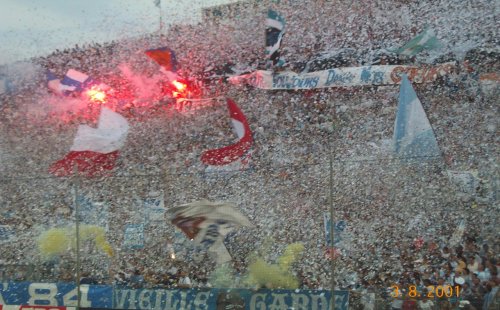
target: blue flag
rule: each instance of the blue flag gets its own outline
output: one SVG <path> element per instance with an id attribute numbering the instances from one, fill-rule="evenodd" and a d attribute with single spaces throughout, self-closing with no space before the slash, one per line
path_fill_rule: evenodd
<path id="1" fill-rule="evenodd" d="M 57 78 L 57 76 L 52 72 L 51 71 L 47 71 L 46 73 L 46 77 L 48 82 L 54 80 L 58 79 Z"/>
<path id="2" fill-rule="evenodd" d="M 273 10 L 268 10 L 268 15 L 266 21 L 266 49 L 267 67 L 278 66 L 278 67 L 284 65 L 284 60 L 280 56 L 280 48 L 282 39 L 285 32 L 285 21 L 283 17 Z"/>
<path id="3" fill-rule="evenodd" d="M 440 151 L 432 128 L 420 101 L 417 96 L 407 76 L 403 74 L 400 88 L 399 101 L 397 114 L 395 122 L 393 140 L 394 152 L 398 155 L 404 157 L 422 157 L 421 160 L 429 160 L 440 155 Z"/>
<path id="4" fill-rule="evenodd" d="M 53 72 L 49 71 L 46 72 L 47 84 L 48 88 L 52 90 L 55 93 L 59 95 L 66 95 L 71 92 L 74 91 L 76 87 L 68 85 L 63 85 Z"/>
<path id="5" fill-rule="evenodd" d="M 62 80 L 58 79 L 54 73 L 50 71 L 46 71 L 47 85 L 53 92 L 57 94 L 66 96 L 74 93 L 81 92 L 90 88 L 93 86 L 98 86 L 104 90 L 109 88 L 108 86 L 102 83 L 99 83 L 84 73 L 78 71 L 73 69 L 69 69 L 65 75 Z"/>

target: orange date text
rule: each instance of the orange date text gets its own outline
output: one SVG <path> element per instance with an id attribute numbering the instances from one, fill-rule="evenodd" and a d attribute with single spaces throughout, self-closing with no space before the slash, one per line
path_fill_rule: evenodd
<path id="1" fill-rule="evenodd" d="M 425 286 L 425 293 L 417 291 L 417 285 L 410 285 L 406 288 L 402 288 L 398 285 L 392 285 L 390 290 L 392 290 L 390 295 L 395 298 L 403 297 L 418 298 L 422 297 L 427 298 L 445 298 L 460 297 L 460 286 L 443 285 L 433 286 Z"/>

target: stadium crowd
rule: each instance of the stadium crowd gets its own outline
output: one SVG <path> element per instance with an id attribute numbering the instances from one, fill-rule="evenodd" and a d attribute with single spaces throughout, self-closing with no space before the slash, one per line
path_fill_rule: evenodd
<path id="1" fill-rule="evenodd" d="M 152 77 L 159 67 L 139 51 L 168 45 L 177 55 L 184 76 L 205 75 L 204 97 L 232 97 L 248 118 L 255 143 L 250 165 L 223 173 L 206 169 L 199 160 L 201 151 L 230 144 L 233 136 L 223 100 L 189 104 L 182 112 L 170 101 L 153 105 L 125 104 L 114 107 L 127 116 L 131 127 L 125 147 L 120 151 L 120 165 L 109 177 L 81 181 L 76 185 L 80 194 L 109 206 L 108 240 L 114 247 L 115 255 L 109 259 L 90 242 L 83 244 L 81 284 L 103 283 L 136 287 L 217 287 L 214 256 L 198 251 L 191 241 L 177 233 L 169 222 L 146 224 L 144 249 L 124 248 L 123 225 L 141 222 L 146 216 L 140 201 L 153 192 L 163 192 L 166 207 L 202 198 L 233 201 L 256 227 L 235 230 L 224 241 L 232 258 L 233 286 L 242 287 L 249 263 L 256 255 L 275 262 L 288 244 L 301 241 L 307 249 L 291 269 L 303 289 L 329 289 L 333 256 L 335 285 L 339 289 L 350 289 L 358 297 L 351 305 L 371 309 L 376 295 L 395 309 L 446 309 L 452 306 L 447 299 L 418 300 L 391 297 L 393 284 L 405 289 L 414 284 L 424 296 L 430 286 L 461 285 L 461 299 L 470 301 L 469 309 L 495 309 L 498 305 L 500 245 L 498 238 L 498 106 L 498 84 L 492 88 L 479 81 L 480 74 L 500 71 L 499 53 L 489 49 L 498 45 L 495 23 L 498 12 L 487 10 L 492 1 L 443 1 L 372 1 L 368 4 L 345 2 L 322 6 L 316 1 L 284 1 L 274 7 L 284 14 L 288 26 L 282 49 L 289 68 L 304 70 L 309 59 L 325 58 L 347 67 L 385 62 L 415 64 L 454 60 L 457 64 L 456 72 L 437 81 L 414 86 L 435 133 L 443 157 L 419 159 L 411 164 L 392 156 L 391 141 L 397 106 L 398 86 L 335 88 L 301 91 L 271 91 L 228 85 L 223 79 L 209 79 L 210 71 L 230 63 L 234 74 L 262 66 L 263 47 L 255 43 L 262 41 L 264 11 L 242 12 L 239 18 L 205 24 L 172 26 L 166 35 L 153 35 L 108 43 L 77 46 L 30 60 L 37 69 L 36 78 L 19 84 L 15 92 L 1 95 L 0 114 L 0 171 L 4 176 L 0 183 L 0 224 L 16 228 L 15 242 L 4 241 L 1 259 L 3 280 L 74 281 L 75 261 L 74 252 L 48 260 L 37 253 L 37 237 L 45 228 L 74 223 L 73 201 L 75 184 L 72 179 L 50 177 L 46 169 L 68 151 L 78 124 L 95 124 L 98 106 L 70 106 L 47 91 L 44 72 L 48 69 L 61 76 L 72 67 L 110 85 L 118 93 L 139 93 L 121 74 L 120 66 L 125 63 L 139 76 Z M 428 24 L 434 26 L 449 53 L 438 56 L 426 52 L 415 57 L 383 59 L 378 50 L 403 44 Z M 333 205 L 335 220 L 348 223 L 334 254 L 326 246 L 323 217 Z M 471 172 L 474 178 L 466 188 L 458 186 L 448 177 L 451 171 Z M 323 52 L 347 48 L 365 52 L 339 58 Z"/>

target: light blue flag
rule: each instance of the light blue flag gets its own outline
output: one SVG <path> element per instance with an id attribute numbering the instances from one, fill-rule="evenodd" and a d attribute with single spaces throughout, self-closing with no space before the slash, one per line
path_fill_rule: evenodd
<path id="1" fill-rule="evenodd" d="M 421 161 L 424 160 L 430 160 L 434 157 L 440 156 L 440 151 L 432 128 L 420 101 L 417 96 L 407 76 L 403 74 L 400 88 L 399 101 L 397 114 L 395 122 L 393 139 L 394 151 L 397 155 L 402 157 L 417 158 Z"/>
<path id="2" fill-rule="evenodd" d="M 441 45 L 436 36 L 434 30 L 427 27 L 423 31 L 407 43 L 402 47 L 398 49 L 394 50 L 394 52 L 400 55 L 409 56 L 413 56 L 425 49 L 433 49 L 441 47 Z"/>

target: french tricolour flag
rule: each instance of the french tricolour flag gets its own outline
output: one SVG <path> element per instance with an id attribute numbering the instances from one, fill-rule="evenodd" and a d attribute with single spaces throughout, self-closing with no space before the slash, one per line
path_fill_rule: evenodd
<path id="1" fill-rule="evenodd" d="M 55 75 L 55 74 L 50 71 L 47 71 L 46 75 L 47 81 L 47 86 L 55 93 L 59 95 L 64 95 L 68 92 L 73 92 L 76 88 L 75 86 L 65 85 L 62 84 L 60 80 Z"/>
<path id="2" fill-rule="evenodd" d="M 119 151 L 124 144 L 128 133 L 129 127 L 127 120 L 119 114 L 103 106 L 99 119 L 97 128 L 93 128 L 86 125 L 80 125 L 69 153 L 62 159 L 51 165 L 49 172 L 57 176 L 67 176 L 73 173 L 74 171 L 88 177 L 92 177 L 113 169 L 117 160 L 119 155 Z"/>
<path id="3" fill-rule="evenodd" d="M 92 85 L 96 82 L 86 74 L 73 69 L 69 69 L 64 77 L 61 82 L 62 85 L 68 87 L 74 87 L 74 91 L 82 91 Z"/>

